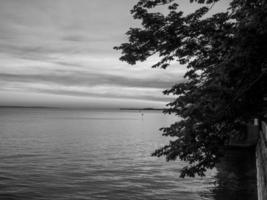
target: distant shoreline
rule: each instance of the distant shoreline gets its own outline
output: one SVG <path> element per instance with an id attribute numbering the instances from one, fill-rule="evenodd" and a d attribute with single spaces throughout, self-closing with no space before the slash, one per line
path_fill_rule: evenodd
<path id="1" fill-rule="evenodd" d="M 54 107 L 40 106 L 0 106 L 0 108 L 29 108 L 44 109 L 65 109 L 62 107 Z"/>
<path id="2" fill-rule="evenodd" d="M 139 110 L 150 111 L 151 109 L 151 111 L 155 110 L 162 111 L 165 109 L 161 108 L 120 108 L 120 110 Z"/>
<path id="3" fill-rule="evenodd" d="M 89 110 L 114 110 L 137 111 L 162 111 L 165 109 L 161 108 L 95 108 L 77 107 L 62 107 L 38 106 L 0 106 L 0 109 L 5 108 L 10 108 L 27 109 L 68 109 L 73 110 L 77 109 L 78 110 L 82 109 Z"/>

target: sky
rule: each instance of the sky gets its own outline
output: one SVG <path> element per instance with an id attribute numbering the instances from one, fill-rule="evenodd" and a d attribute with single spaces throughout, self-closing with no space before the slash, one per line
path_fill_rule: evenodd
<path id="1" fill-rule="evenodd" d="M 186 67 L 176 64 L 166 69 L 151 69 L 157 58 L 152 58 L 145 62 L 132 66 L 119 60 L 120 52 L 114 51 L 113 47 L 127 41 L 125 33 L 129 28 L 138 26 L 139 22 L 132 19 L 129 11 L 138 0 L 5 0 L 0 0 L 0 106 L 38 106 L 104 108 L 137 107 L 153 107 L 160 108 L 173 99 L 173 97 L 163 95 L 162 91 L 170 87 L 175 83 L 183 81 L 183 76 Z M 187 13 L 198 5 L 189 5 L 188 1 L 181 1 L 181 8 Z M 222 6 L 213 7 L 214 12 Z"/>

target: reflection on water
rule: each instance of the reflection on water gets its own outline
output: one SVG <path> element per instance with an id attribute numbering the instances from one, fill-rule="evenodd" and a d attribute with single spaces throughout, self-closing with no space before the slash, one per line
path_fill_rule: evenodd
<path id="1" fill-rule="evenodd" d="M 97 200 L 101 199 L 116 200 L 138 199 L 167 200 L 238 200 L 255 199 L 255 163 L 252 152 L 247 152 L 243 155 L 236 151 L 228 153 L 223 162 L 215 169 L 208 172 L 206 177 L 188 178 L 183 179 L 179 178 L 179 171 L 186 164 L 180 161 L 166 163 L 164 159 L 149 156 L 154 149 L 166 143 L 168 139 L 160 135 L 159 128 L 179 119 L 163 115 L 159 112 L 144 112 L 144 116 L 140 112 L 116 111 L 90 111 L 31 109 L 0 109 L 0 199 L 24 200 L 64 200 Z"/>
<path id="2" fill-rule="evenodd" d="M 220 164 L 217 165 L 218 174 L 215 176 L 216 180 L 216 187 L 212 190 L 214 194 L 214 199 L 217 200 L 257 200 L 256 175 L 256 171 L 255 152 L 253 148 L 248 149 L 240 149 L 228 150 L 225 155 Z"/>

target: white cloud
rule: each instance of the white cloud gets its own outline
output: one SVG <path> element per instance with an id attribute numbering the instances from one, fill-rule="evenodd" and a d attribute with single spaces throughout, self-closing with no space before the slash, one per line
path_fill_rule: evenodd
<path id="1" fill-rule="evenodd" d="M 132 105 L 136 104 L 144 106 L 148 104 L 161 106 L 170 100 L 162 95 L 161 91 L 176 82 L 182 81 L 185 68 L 178 65 L 173 66 L 166 70 L 149 68 L 158 59 L 154 57 L 143 63 L 139 63 L 135 66 L 130 66 L 119 61 L 119 52 L 113 51 L 113 46 L 118 45 L 125 40 L 124 34 L 130 26 L 137 25 L 128 12 L 137 0 L 74 0 L 0 0 L 0 74 L 1 78 L 0 95 L 0 104 L 7 104 L 13 95 L 12 105 L 17 104 L 38 104 L 48 102 L 52 104 L 60 99 L 67 105 L 73 105 L 74 103 L 85 102 L 87 98 L 91 105 L 101 105 L 97 102 L 100 98 L 103 105 L 121 106 L 121 102 L 127 102 Z M 19 98 L 15 98 L 23 93 Z"/>

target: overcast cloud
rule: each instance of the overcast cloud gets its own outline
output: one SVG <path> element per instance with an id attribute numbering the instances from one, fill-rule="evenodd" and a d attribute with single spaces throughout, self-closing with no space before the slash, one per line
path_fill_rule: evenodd
<path id="1" fill-rule="evenodd" d="M 119 52 L 114 51 L 113 47 L 126 41 L 124 34 L 130 26 L 135 27 L 139 22 L 134 21 L 128 12 L 137 0 L 5 0 L 0 0 L 0 105 L 21 105 L 64 106 L 111 107 L 153 106 L 158 107 L 164 106 L 171 98 L 162 95 L 162 91 L 175 83 L 183 80 L 184 68 L 178 65 L 173 66 L 166 70 L 149 68 L 156 58 L 151 58 L 148 62 L 140 63 L 133 67 L 119 61 Z M 187 4 L 182 3 L 185 9 Z"/>

